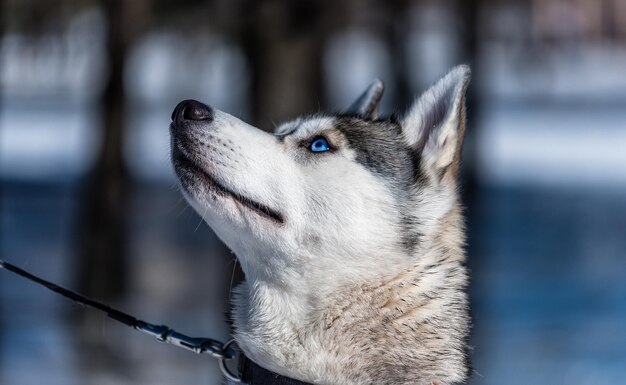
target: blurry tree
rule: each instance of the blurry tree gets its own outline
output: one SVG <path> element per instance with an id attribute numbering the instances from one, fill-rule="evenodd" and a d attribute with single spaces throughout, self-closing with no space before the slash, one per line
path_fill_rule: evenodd
<path id="1" fill-rule="evenodd" d="M 465 135 L 465 144 L 466 150 L 464 156 L 463 180 L 466 205 L 471 209 L 472 203 L 476 192 L 477 184 L 475 169 L 477 152 L 475 147 L 478 127 L 476 123 L 480 109 L 476 76 L 479 75 L 477 55 L 478 55 L 478 20 L 481 3 L 481 0 L 456 0 L 455 8 L 460 19 L 460 25 L 459 36 L 461 52 L 459 52 L 459 56 L 462 62 L 469 65 L 472 70 L 472 85 L 468 88 L 466 96 L 466 113 L 467 125 Z"/>
<path id="2" fill-rule="evenodd" d="M 409 71 L 413 69 L 408 68 L 407 38 L 406 33 L 409 29 L 408 27 L 410 15 L 411 5 L 416 1 L 406 0 L 397 0 L 395 1 L 383 2 L 387 12 L 384 21 L 384 36 L 392 57 L 391 63 L 392 67 L 391 70 L 394 76 L 394 84 L 396 108 L 400 111 L 408 108 L 414 97 L 415 90 L 410 90 Z"/>
<path id="3" fill-rule="evenodd" d="M 322 103 L 323 88 L 322 67 L 323 48 L 327 30 L 322 27 L 325 2 L 312 0 L 298 1 L 274 0 L 261 2 L 250 0 L 242 2 L 241 14 L 243 17 L 242 24 L 238 32 L 238 38 L 243 48 L 249 63 L 251 72 L 251 86 L 250 93 L 252 109 L 252 118 L 255 124 L 266 130 L 271 130 L 274 123 L 306 112 L 319 110 Z"/>
<path id="4" fill-rule="evenodd" d="M 124 89 L 124 65 L 130 48 L 145 25 L 149 10 L 149 0 L 135 0 L 131 2 L 120 0 L 108 0 L 101 3 L 107 23 L 106 46 L 109 63 L 108 79 L 101 97 L 101 129 L 102 145 L 96 163 L 87 180 L 84 194 L 80 237 L 81 245 L 78 262 L 81 291 L 100 299 L 111 300 L 118 298 L 123 292 L 126 279 L 126 217 L 130 183 L 129 176 L 123 158 L 123 145 L 126 108 L 126 97 Z M 88 316 L 94 313 L 83 313 Z"/>

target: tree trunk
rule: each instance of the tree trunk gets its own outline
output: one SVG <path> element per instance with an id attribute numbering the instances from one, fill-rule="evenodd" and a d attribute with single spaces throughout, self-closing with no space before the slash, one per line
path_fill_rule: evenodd
<path id="1" fill-rule="evenodd" d="M 323 84 L 322 69 L 324 30 L 320 28 L 322 15 L 320 4 L 314 1 L 301 1 L 295 2 L 279 0 L 260 3 L 253 1 L 248 3 L 247 12 L 250 17 L 244 25 L 240 38 L 250 66 L 251 78 L 251 87 L 250 94 L 252 117 L 253 122 L 264 130 L 272 130 L 275 123 L 305 113 L 318 111 L 323 103 Z"/>
<path id="2" fill-rule="evenodd" d="M 131 186 L 123 155 L 126 98 L 124 90 L 124 65 L 129 48 L 137 35 L 141 20 L 145 19 L 147 1 L 125 2 L 121 0 L 110 0 L 102 3 L 108 24 L 106 47 L 109 60 L 109 76 L 101 100 L 101 129 L 102 145 L 93 170 L 87 179 L 82 204 L 79 253 L 77 275 L 80 290 L 88 295 L 98 299 L 110 302 L 120 298 L 125 288 L 127 269 L 126 230 L 126 219 L 128 199 Z M 93 339 L 87 321 L 84 335 L 87 341 Z M 90 319 L 90 313 L 84 313 L 86 320 Z"/>

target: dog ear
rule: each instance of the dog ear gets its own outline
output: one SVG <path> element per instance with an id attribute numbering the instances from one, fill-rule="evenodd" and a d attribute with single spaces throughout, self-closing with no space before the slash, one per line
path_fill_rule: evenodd
<path id="1" fill-rule="evenodd" d="M 438 178 L 440 183 L 444 178 L 456 178 L 460 164 L 460 158 L 465 126 L 465 96 L 471 73 L 469 67 L 465 65 L 461 65 L 454 68 L 445 76 L 428 89 L 413 105 L 402 121 L 403 132 L 410 145 L 414 147 L 422 159 L 421 165 L 432 175 Z"/>
<path id="2" fill-rule="evenodd" d="M 379 79 L 375 79 L 363 93 L 350 106 L 346 111 L 347 114 L 352 114 L 357 115 L 365 119 L 376 119 L 378 115 L 379 104 L 383 95 L 384 87 L 383 82 Z"/>

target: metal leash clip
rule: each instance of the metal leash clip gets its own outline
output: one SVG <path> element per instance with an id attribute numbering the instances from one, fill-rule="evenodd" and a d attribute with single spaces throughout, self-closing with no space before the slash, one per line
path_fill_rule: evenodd
<path id="1" fill-rule="evenodd" d="M 141 321 L 139 322 L 143 324 L 138 324 L 133 327 L 137 330 L 153 336 L 158 340 L 162 342 L 174 345 L 198 354 L 208 354 L 218 360 L 219 367 L 223 375 L 232 382 L 240 383 L 241 379 L 230 370 L 226 364 L 226 361 L 236 358 L 236 351 L 230 347 L 236 342 L 233 338 L 225 343 L 209 338 L 205 338 L 191 337 L 180 333 L 164 325 L 156 325 Z"/>
<path id="2" fill-rule="evenodd" d="M 231 359 L 235 357 L 236 353 L 233 349 L 223 350 L 223 342 L 208 338 L 191 337 L 178 332 L 165 325 L 156 325 L 148 323 L 144 323 L 134 326 L 136 330 L 140 331 L 153 336 L 159 341 L 174 345 L 198 354 L 208 354 L 215 358 Z"/>

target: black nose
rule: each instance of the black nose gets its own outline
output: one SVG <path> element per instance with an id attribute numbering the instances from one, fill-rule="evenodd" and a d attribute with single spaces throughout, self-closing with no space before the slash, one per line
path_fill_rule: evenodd
<path id="1" fill-rule="evenodd" d="M 212 108 L 202 103 L 195 100 L 184 100 L 177 105 L 174 110 L 172 114 L 172 121 L 176 122 L 185 120 L 200 121 L 213 120 L 213 113 Z"/>

